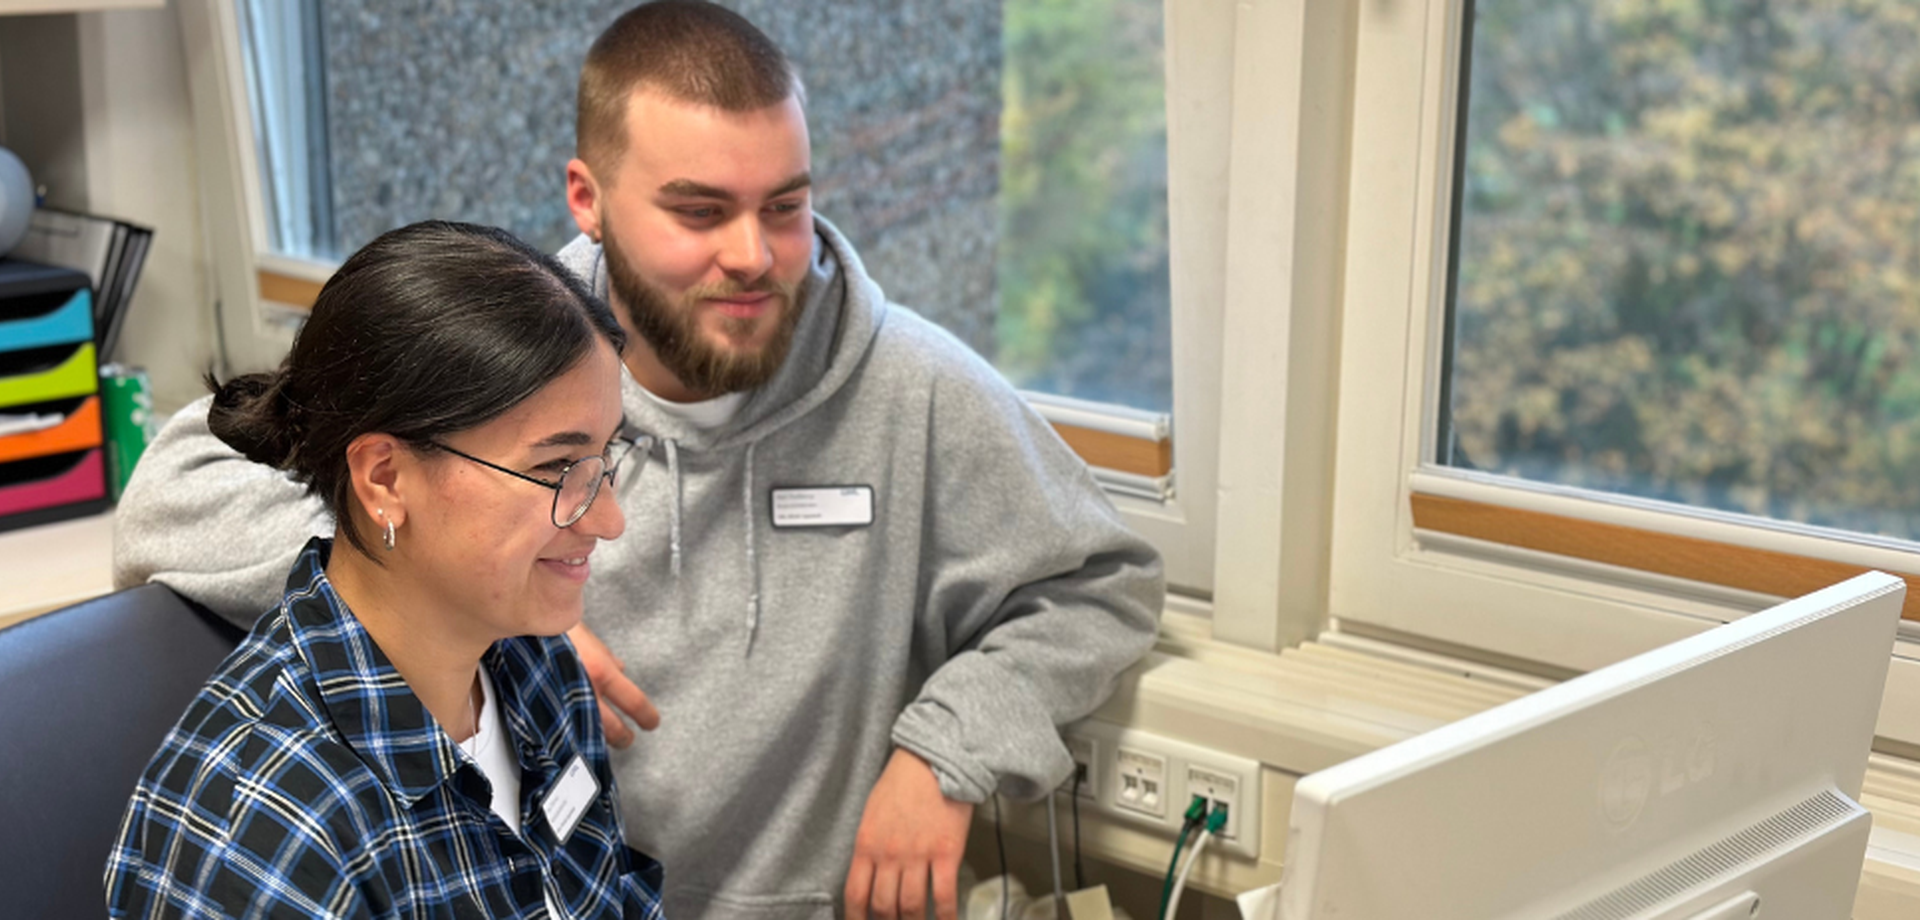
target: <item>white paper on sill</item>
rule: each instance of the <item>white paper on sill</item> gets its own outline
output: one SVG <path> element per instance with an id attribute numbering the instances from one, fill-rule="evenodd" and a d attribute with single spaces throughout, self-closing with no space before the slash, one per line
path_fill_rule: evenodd
<path id="1" fill-rule="evenodd" d="M 1278 920 L 1280 913 L 1280 883 L 1241 893 L 1236 898 L 1244 920 Z"/>

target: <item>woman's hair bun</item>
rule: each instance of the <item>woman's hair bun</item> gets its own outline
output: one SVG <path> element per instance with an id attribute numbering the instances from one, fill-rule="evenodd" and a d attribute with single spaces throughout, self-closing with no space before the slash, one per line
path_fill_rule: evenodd
<path id="1" fill-rule="evenodd" d="M 575 368 L 599 347 L 618 351 L 625 338 L 616 318 L 582 281 L 554 259 L 498 228 L 428 220 L 386 232 L 348 257 L 320 290 L 283 363 L 273 372 L 208 382 L 215 393 L 207 418 L 212 433 L 251 461 L 281 470 L 322 499 L 349 545 L 375 559 L 354 522 L 372 523 L 357 511 L 349 453 L 355 439 L 376 433 L 421 452 L 443 437 L 494 421 Z"/>
<path id="2" fill-rule="evenodd" d="M 286 394 L 286 374 L 284 368 L 272 372 L 245 374 L 221 384 L 209 376 L 207 382 L 215 393 L 208 415 L 208 424 L 213 434 L 252 461 L 278 468 L 287 468 L 302 437 L 300 422 Z"/>

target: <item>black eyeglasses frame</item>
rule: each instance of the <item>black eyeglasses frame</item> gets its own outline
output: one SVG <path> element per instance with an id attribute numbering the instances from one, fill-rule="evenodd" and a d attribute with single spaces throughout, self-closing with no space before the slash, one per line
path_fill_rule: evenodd
<path id="1" fill-rule="evenodd" d="M 616 445 L 625 445 L 624 449 L 610 458 L 604 454 L 587 457 L 569 463 L 561 469 L 559 477 L 551 482 L 483 459 L 459 450 L 439 441 L 427 440 L 425 444 L 493 470 L 553 490 L 554 496 L 549 518 L 557 528 L 565 529 L 578 522 L 598 499 L 603 487 L 613 485 L 620 467 L 626 458 L 637 450 L 650 446 L 652 440 L 650 436 L 641 435 L 636 437 L 618 436 L 609 443 L 609 449 Z M 569 519 L 562 523 L 559 511 L 559 503 L 566 477 L 581 463 L 597 458 L 605 467 L 592 486 L 588 498 L 580 504 Z"/>

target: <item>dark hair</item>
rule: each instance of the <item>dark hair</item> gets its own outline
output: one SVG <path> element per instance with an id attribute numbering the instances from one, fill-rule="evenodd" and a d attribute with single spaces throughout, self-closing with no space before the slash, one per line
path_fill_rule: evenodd
<path id="1" fill-rule="evenodd" d="M 581 72 L 577 95 L 576 154 L 596 170 L 609 170 L 625 151 L 627 139 L 626 116 L 630 96 L 637 87 L 646 86 L 679 101 L 740 113 L 779 104 L 790 97 L 805 99 L 798 77 L 787 57 L 771 39 L 740 15 L 704 0 L 657 0 L 631 9 L 613 22 L 592 44 Z"/>
<path id="2" fill-rule="evenodd" d="M 600 338 L 622 350 L 626 338 L 607 306 L 556 260 L 497 228 L 429 220 L 385 233 L 351 256 L 322 288 L 286 359 L 276 371 L 245 375 L 217 385 L 208 421 L 214 434 L 252 460 L 291 472 L 324 500 L 350 544 L 371 555 L 348 513 L 352 495 L 346 451 L 353 439 L 370 432 L 388 433 L 420 449 L 431 449 L 430 441 L 497 418 L 575 366 Z"/>

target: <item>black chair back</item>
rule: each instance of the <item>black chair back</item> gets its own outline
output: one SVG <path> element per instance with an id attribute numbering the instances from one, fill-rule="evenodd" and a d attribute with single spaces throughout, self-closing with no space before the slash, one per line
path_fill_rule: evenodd
<path id="1" fill-rule="evenodd" d="M 10 918 L 76 918 L 104 916 L 103 872 L 122 815 L 140 773 L 194 695 L 243 636 L 239 629 L 160 585 L 146 585 L 49 613 L 0 631 L 0 904 L 0 913 Z"/>

